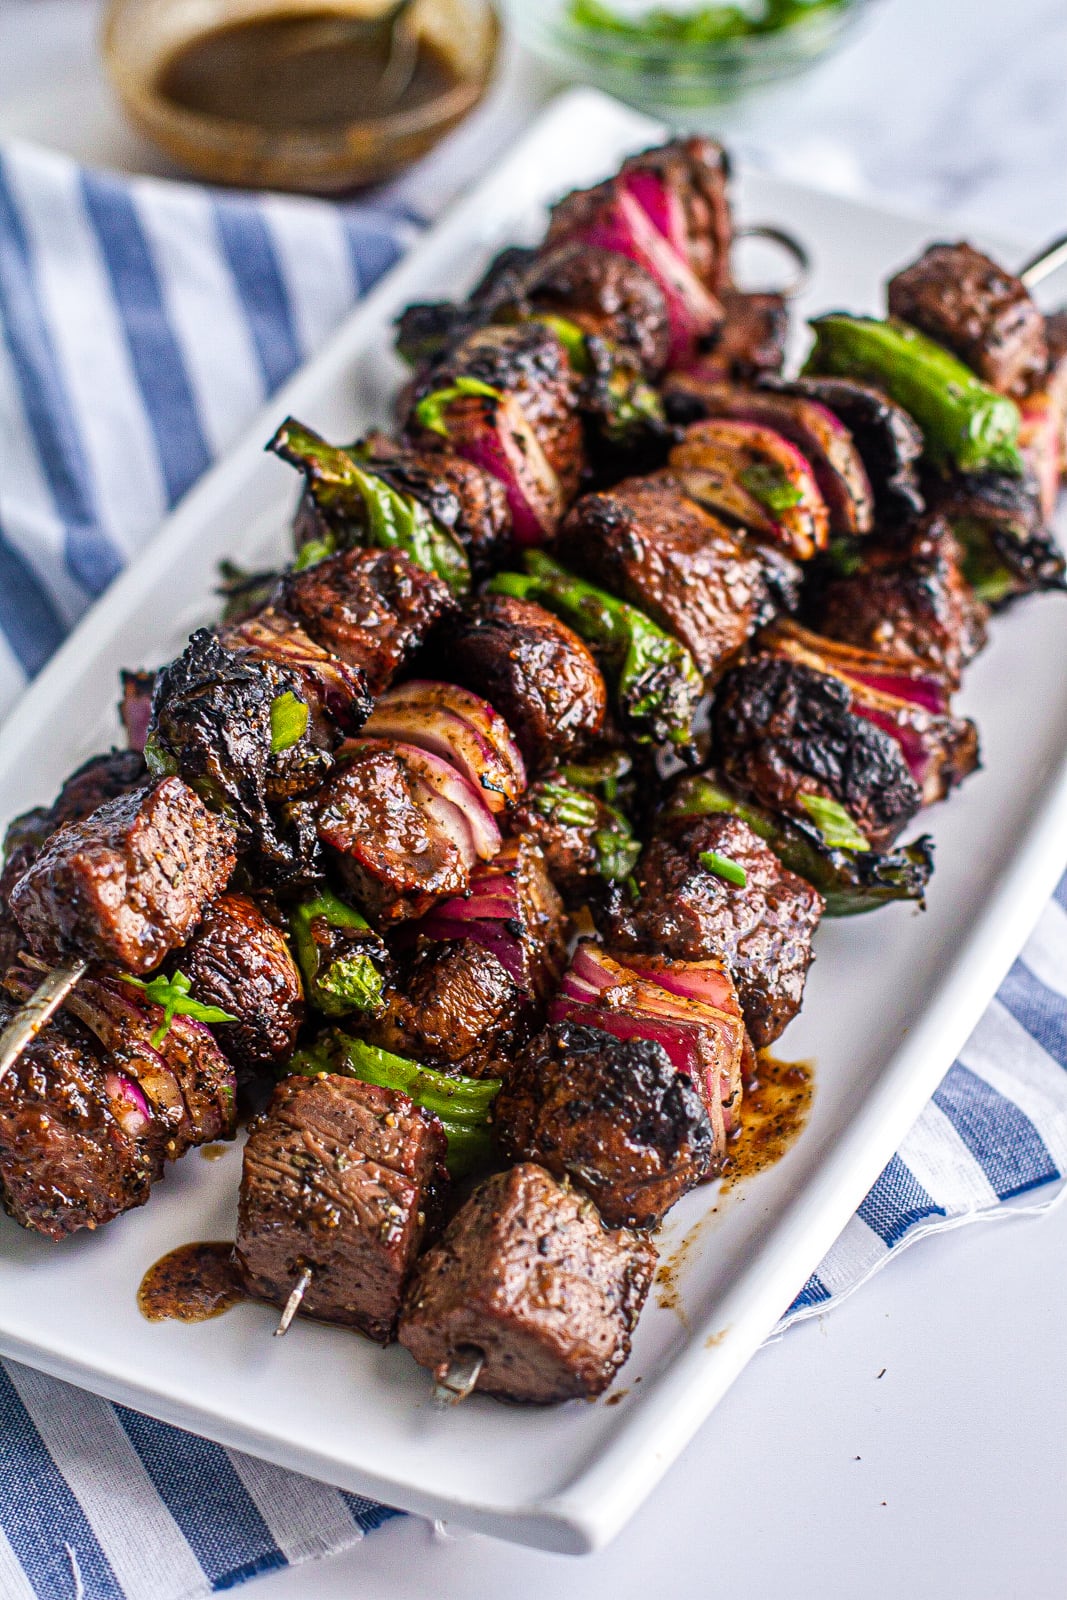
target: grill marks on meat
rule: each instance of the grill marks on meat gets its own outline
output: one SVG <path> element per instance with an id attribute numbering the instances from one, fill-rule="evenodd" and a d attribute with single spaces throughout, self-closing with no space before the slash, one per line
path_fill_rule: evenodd
<path id="1" fill-rule="evenodd" d="M 306 1315 L 356 1328 L 382 1344 L 391 1340 L 403 1288 L 436 1207 L 446 1143 L 439 1121 L 402 1094 L 341 1076 L 324 1074 L 314 1078 L 290 1077 L 277 1086 L 267 1113 L 252 1124 L 244 1155 L 236 1247 L 236 1264 L 251 1294 L 283 1305 L 305 1268 L 313 1274 L 301 1306 Z"/>
<path id="2" fill-rule="evenodd" d="M 651 1241 L 626 1231 L 606 1232 L 592 1203 L 561 1186 L 539 1166 L 522 1164 L 485 1180 L 453 1219 L 440 1241 L 420 1261 L 405 1298 L 397 1336 L 419 1363 L 443 1378 L 451 1359 L 476 1347 L 485 1356 L 476 1389 L 507 1399 L 541 1404 L 603 1393 L 629 1354 L 631 1333 L 650 1287 L 657 1260 Z"/>
<path id="3" fill-rule="evenodd" d="M 282 931 L 250 896 L 231 893 L 222 895 L 210 905 L 193 937 L 176 961 L 190 981 L 192 994 L 200 1002 L 220 1007 L 238 1020 L 215 1025 L 213 1030 L 227 1056 L 241 1072 L 252 1074 L 265 1068 L 281 1066 L 291 1056 L 304 1015 L 304 997 L 300 974 Z"/>
<path id="4" fill-rule="evenodd" d="M 325 559 L 304 572 L 287 574 L 282 583 L 282 606 L 295 617 L 317 643 L 329 650 L 348 666 L 364 673 L 371 694 L 379 695 L 421 647 L 439 620 L 455 611 L 455 601 L 444 581 L 426 572 L 399 551 L 353 549 Z"/>
<path id="5" fill-rule="evenodd" d="M 888 286 L 889 314 L 911 324 L 954 352 L 983 379 L 1004 394 L 1022 395 L 1046 369 L 1048 355 L 1043 316 L 1020 279 L 1002 269 L 967 243 L 931 245 L 918 260 L 891 279 Z"/>
<path id="6" fill-rule="evenodd" d="M 152 1182 L 162 1171 L 162 1154 L 157 1143 L 135 1137 L 120 1124 L 121 1099 L 109 1090 L 106 1060 L 96 1040 L 71 1017 L 61 1012 L 27 1048 L 0 1084 L 0 1183 L 5 1209 L 22 1225 L 57 1241 L 82 1228 L 93 1229 L 147 1200 Z M 15 1014 L 12 1005 L 0 1001 L 0 1026 L 6 1026 Z"/>
<path id="7" fill-rule="evenodd" d="M 386 989 L 382 1006 L 362 1029 L 362 1036 L 383 1049 L 471 1077 L 496 1077 L 508 1070 L 508 1056 L 528 1031 L 525 996 L 498 958 L 472 939 L 428 943 L 420 949 L 398 983 Z"/>
<path id="8" fill-rule="evenodd" d="M 236 860 L 233 829 L 178 778 L 171 777 L 107 802 L 84 820 L 63 825 L 11 891 L 11 906 L 32 949 L 46 957 L 82 956 L 114 962 L 134 974 L 148 973 L 189 936 L 204 907 L 226 884 Z"/>
<path id="9" fill-rule="evenodd" d="M 602 675 L 587 645 L 567 626 L 538 604 L 508 596 L 488 595 L 477 601 L 448 637 L 442 664 L 451 680 L 485 697 L 508 724 L 531 772 L 575 756 L 598 736 L 607 713 L 607 689 Z"/>
<path id="10" fill-rule="evenodd" d="M 329 779 L 315 799 L 318 835 L 330 849 L 335 868 L 370 919 L 382 925 L 422 915 L 444 895 L 464 892 L 468 884 L 471 853 L 455 833 L 457 822 L 444 812 L 456 810 L 448 802 L 435 800 L 405 756 L 403 749 L 382 743 L 360 749 Z"/>
<path id="11" fill-rule="evenodd" d="M 707 677 L 719 671 L 772 612 L 765 566 L 727 527 L 686 497 L 675 480 L 666 473 L 647 478 L 625 480 L 610 490 L 582 496 L 564 521 L 556 545 L 561 558 L 645 612 L 688 647 L 702 673 Z"/>
<path id="12" fill-rule="evenodd" d="M 617 913 L 610 924 L 611 941 L 621 949 L 644 950 L 690 962 L 720 956 L 733 975 L 749 1035 L 758 1049 L 773 1043 L 800 1008 L 806 975 L 812 959 L 811 940 L 823 910 L 823 898 L 810 884 L 788 871 L 745 823 L 732 816 L 720 815 L 699 819 L 669 836 L 655 836 L 645 849 L 637 870 L 638 900 Z M 700 855 L 710 850 L 740 865 L 747 876 L 744 887 L 731 884 L 701 865 Z"/>
<path id="13" fill-rule="evenodd" d="M 712 714 L 721 771 L 735 787 L 773 810 L 807 818 L 800 796 L 823 795 L 842 804 L 875 849 L 888 844 L 919 809 L 923 798 L 896 739 L 853 711 L 851 690 L 841 681 L 804 664 L 762 656 L 735 669 L 723 680 Z"/>
<path id="14" fill-rule="evenodd" d="M 959 547 L 945 522 L 937 517 L 916 527 L 906 543 L 865 549 L 859 571 L 830 581 L 821 595 L 814 619 L 820 634 L 908 666 L 921 662 L 952 688 L 958 688 L 963 670 L 985 645 L 988 609 L 977 600 L 962 574 Z"/>
<path id="15" fill-rule="evenodd" d="M 620 1040 L 597 1028 L 564 1022 L 549 1027 L 521 1052 L 494 1105 L 494 1125 L 499 1143 L 510 1161 L 535 1161 L 560 1180 L 567 1178 L 591 1195 L 607 1225 L 654 1228 L 683 1193 L 713 1174 L 722 1158 L 701 1093 L 690 1077 L 676 1070 L 662 1045 L 643 1039 Z"/>

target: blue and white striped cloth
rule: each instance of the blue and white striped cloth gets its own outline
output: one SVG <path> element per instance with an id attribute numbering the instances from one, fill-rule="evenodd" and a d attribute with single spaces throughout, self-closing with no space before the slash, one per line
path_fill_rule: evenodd
<path id="1" fill-rule="evenodd" d="M 18 145 L 0 152 L 0 708 L 7 708 L 78 617 L 156 526 L 165 511 L 239 432 L 266 396 L 325 339 L 359 294 L 394 260 L 413 232 L 412 220 L 385 198 L 375 207 L 245 195 L 83 171 L 64 158 Z M 0 1600 L 185 1600 L 306 1558 L 342 1550 L 393 1512 L 190 1436 L 8 1362 L 0 1364 Z M 823 1311 L 881 1267 L 894 1251 L 933 1230 L 1052 1204 L 1067 1174 L 1067 887 L 1062 885 L 988 1013 L 904 1145 L 789 1312 L 785 1322 Z"/>

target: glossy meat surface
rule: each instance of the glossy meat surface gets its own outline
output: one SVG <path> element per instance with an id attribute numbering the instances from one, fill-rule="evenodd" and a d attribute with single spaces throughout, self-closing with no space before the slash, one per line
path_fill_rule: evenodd
<path id="1" fill-rule="evenodd" d="M 719 671 L 771 613 L 763 565 L 726 526 L 687 498 L 668 474 L 642 479 L 627 479 L 610 490 L 582 496 L 561 526 L 557 544 L 559 557 L 642 610 L 687 647 L 705 677 Z"/>
<path id="2" fill-rule="evenodd" d="M 734 816 L 720 815 L 698 819 L 668 836 L 655 836 L 646 848 L 637 871 L 638 899 L 618 912 L 608 931 L 615 946 L 691 961 L 720 955 L 732 973 L 749 1035 L 759 1049 L 773 1042 L 800 1008 L 806 976 L 812 958 L 811 941 L 823 910 L 822 897 L 810 884 L 787 870 L 746 824 Z M 700 862 L 701 854 L 711 851 L 742 868 L 747 879 L 743 887 L 727 881 Z"/>
<path id="3" fill-rule="evenodd" d="M 472 939 L 427 943 L 383 995 L 383 1005 L 360 1030 L 364 1038 L 385 1049 L 443 1069 L 454 1069 L 467 1077 L 498 1076 L 507 1070 L 509 1053 L 525 1032 L 525 1007 L 522 993 L 499 959 Z"/>
<path id="4" fill-rule="evenodd" d="M 439 525 L 455 535 L 469 555 L 474 570 L 477 574 L 502 561 L 510 541 L 510 516 L 505 492 L 499 481 L 483 469 L 457 455 L 444 452 L 410 450 L 394 443 L 384 435 L 373 435 L 368 442 L 367 467 L 403 495 L 409 496 L 425 507 Z"/>
<path id="5" fill-rule="evenodd" d="M 78 1230 L 93 1229 L 147 1200 L 152 1182 L 162 1171 L 162 1153 L 158 1140 L 138 1137 L 122 1127 L 120 1105 L 107 1086 L 107 1060 L 97 1041 L 73 1018 L 61 1012 L 28 1047 L 0 1086 L 0 1193 L 6 1210 L 22 1225 L 57 1241 Z M 6 1026 L 14 1011 L 11 1003 L 0 1001 L 0 1026 Z"/>
<path id="6" fill-rule="evenodd" d="M 364 672 L 371 693 L 377 696 L 412 659 L 439 620 L 453 611 L 456 604 L 445 582 L 419 567 L 400 551 L 353 549 L 326 559 L 301 573 L 288 574 L 282 584 L 282 603 L 316 641 L 349 665 Z"/>
<path id="7" fill-rule="evenodd" d="M 565 760 L 582 750 L 601 731 L 607 711 L 607 690 L 602 674 L 587 646 L 570 628 L 536 603 L 501 594 L 481 597 L 448 636 L 441 662 L 451 680 L 485 697 L 509 725 L 531 772 Z"/>
<path id="8" fill-rule="evenodd" d="M 469 860 L 454 832 L 452 817 L 444 818 L 427 803 L 427 793 L 401 750 L 374 744 L 351 758 L 323 787 L 315 801 L 319 837 L 330 850 L 337 871 L 372 921 L 383 924 L 421 915 L 442 896 L 464 891 L 469 878 Z"/>
<path id="9" fill-rule="evenodd" d="M 207 903 L 225 887 L 236 861 L 233 829 L 179 779 L 171 777 L 108 801 L 82 821 L 66 824 L 51 839 L 11 892 L 11 906 L 31 947 L 44 957 L 79 955 L 112 962 L 137 975 L 149 972 L 188 937 Z"/>
<path id="10" fill-rule="evenodd" d="M 1004 394 L 1022 394 L 1045 369 L 1048 357 L 1043 317 L 1022 282 L 966 243 L 948 244 L 933 244 L 918 260 L 891 279 L 888 286 L 889 314 L 908 322 L 954 352 L 985 381 Z"/>
<path id="11" fill-rule="evenodd" d="M 863 552 L 862 563 L 854 573 L 833 579 L 824 590 L 813 620 L 821 634 L 885 657 L 888 662 L 923 663 L 953 688 L 958 687 L 964 669 L 986 643 L 987 608 L 977 600 L 962 574 L 959 548 L 947 525 L 939 518 L 918 526 L 906 543 L 877 546 Z"/>
<path id="12" fill-rule="evenodd" d="M 250 895 L 227 892 L 209 905 L 191 941 L 177 957 L 177 966 L 190 979 L 192 995 L 202 1003 L 219 1007 L 237 1020 L 213 1025 L 213 1031 L 228 1058 L 244 1073 L 282 1065 L 293 1052 L 304 1015 L 304 997 L 300 974 L 283 933 Z"/>
<path id="13" fill-rule="evenodd" d="M 312 1078 L 289 1077 L 278 1086 L 267 1112 L 252 1124 L 244 1155 L 235 1251 L 239 1271 L 251 1294 L 283 1305 L 304 1269 L 313 1273 L 301 1306 L 304 1314 L 358 1329 L 382 1344 L 391 1340 L 403 1286 L 424 1239 L 436 1203 L 446 1139 L 437 1120 L 404 1095 L 342 1076 L 327 1074 Z"/>
<path id="14" fill-rule="evenodd" d="M 543 1031 L 522 1050 L 494 1105 L 493 1121 L 498 1141 L 510 1161 L 531 1161 L 589 1193 L 608 1226 L 655 1227 L 680 1196 L 713 1173 L 725 1152 L 717 1145 L 701 1092 L 690 1077 L 677 1071 L 662 1045 L 641 1039 L 620 1040 L 594 1027 L 560 1022 Z"/>
<path id="15" fill-rule="evenodd" d="M 451 1358 L 472 1346 L 485 1353 L 477 1390 L 511 1400 L 544 1403 L 603 1393 L 630 1352 L 630 1336 L 653 1278 L 657 1252 L 648 1240 L 624 1231 L 607 1232 L 592 1203 L 560 1185 L 540 1167 L 524 1163 L 487 1179 L 456 1214 L 439 1242 L 421 1258 L 405 1298 L 397 1336 L 418 1362 L 442 1377 Z"/>

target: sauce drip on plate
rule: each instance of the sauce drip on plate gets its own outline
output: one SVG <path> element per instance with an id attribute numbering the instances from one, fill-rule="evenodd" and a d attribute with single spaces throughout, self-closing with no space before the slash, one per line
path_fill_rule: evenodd
<path id="1" fill-rule="evenodd" d="M 233 1258 L 234 1244 L 228 1240 L 185 1244 L 168 1253 L 153 1265 L 144 1276 L 138 1292 L 138 1307 L 149 1321 L 173 1319 L 185 1322 L 201 1322 L 220 1315 L 247 1297 L 238 1277 Z"/>
<path id="2" fill-rule="evenodd" d="M 319 128 L 356 121 L 382 110 L 410 110 L 441 97 L 457 82 L 450 63 L 421 39 L 401 92 L 386 105 L 380 104 L 380 88 L 390 56 L 390 34 L 386 28 L 372 28 L 325 6 L 320 11 L 254 16 L 204 31 L 187 40 L 164 61 L 156 74 L 155 93 L 183 110 L 270 129 Z"/>
<path id="3" fill-rule="evenodd" d="M 742 1103 L 740 1131 L 728 1148 L 722 1183 L 724 1191 L 745 1178 L 767 1169 L 781 1159 L 802 1131 L 809 1115 L 814 1089 L 813 1063 L 803 1061 L 785 1062 L 762 1051 L 758 1059 L 757 1076 L 753 1084 L 746 1085 Z"/>

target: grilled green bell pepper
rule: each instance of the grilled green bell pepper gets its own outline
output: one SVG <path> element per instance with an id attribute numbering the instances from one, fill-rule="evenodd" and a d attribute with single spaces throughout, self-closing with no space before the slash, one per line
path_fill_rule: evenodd
<path id="1" fill-rule="evenodd" d="M 448 1140 L 446 1166 L 455 1178 L 492 1163 L 496 1153 L 490 1129 L 490 1111 L 503 1080 L 452 1077 L 333 1029 L 319 1038 L 313 1046 L 295 1054 L 285 1072 L 311 1076 L 333 1072 L 402 1093 L 438 1117 Z"/>
<path id="2" fill-rule="evenodd" d="M 304 472 L 308 492 L 332 529 L 350 543 L 380 549 L 397 549 L 408 555 L 417 565 L 443 579 L 458 594 L 470 589 L 470 569 L 466 553 L 452 535 L 439 526 L 427 509 L 416 500 L 398 493 L 388 482 L 363 468 L 349 451 L 329 445 L 311 430 L 291 419 L 282 424 L 267 448 Z M 323 545 L 323 554 L 328 554 L 328 537 L 311 543 Z"/>
<path id="3" fill-rule="evenodd" d="M 500 573 L 488 584 L 488 591 L 536 601 L 564 621 L 588 644 L 614 678 L 618 708 L 632 736 L 640 743 L 667 743 L 688 747 L 692 741 L 692 717 L 703 690 L 702 677 L 688 649 L 639 610 L 571 573 L 541 551 L 528 551 L 524 558 L 526 573 Z"/>
<path id="4" fill-rule="evenodd" d="M 950 352 L 905 322 L 832 314 L 812 321 L 816 341 L 803 370 L 805 374 L 845 376 L 874 384 L 910 413 L 923 432 L 926 454 L 934 463 L 967 471 L 994 469 L 1014 475 L 1022 475 L 1023 461 L 1018 448 L 1020 416 L 1015 402 L 991 389 Z"/>
<path id="5" fill-rule="evenodd" d="M 834 816 L 809 823 L 776 813 L 738 796 L 705 773 L 682 778 L 669 800 L 662 818 L 679 826 L 692 819 L 713 815 L 731 815 L 746 823 L 790 871 L 807 880 L 825 896 L 827 916 L 849 916 L 872 910 L 892 900 L 909 900 L 923 903 L 926 886 L 932 871 L 932 845 L 925 835 L 905 847 L 883 854 L 852 844 L 843 847 L 835 841 L 848 835 L 838 830 Z"/>
<path id="6" fill-rule="evenodd" d="M 313 1006 L 330 1017 L 355 1011 L 374 1012 L 381 1002 L 383 976 L 371 954 L 380 952 L 380 943 L 361 914 L 325 888 L 295 908 L 289 921 L 294 950 L 304 981 L 307 998 Z"/>

